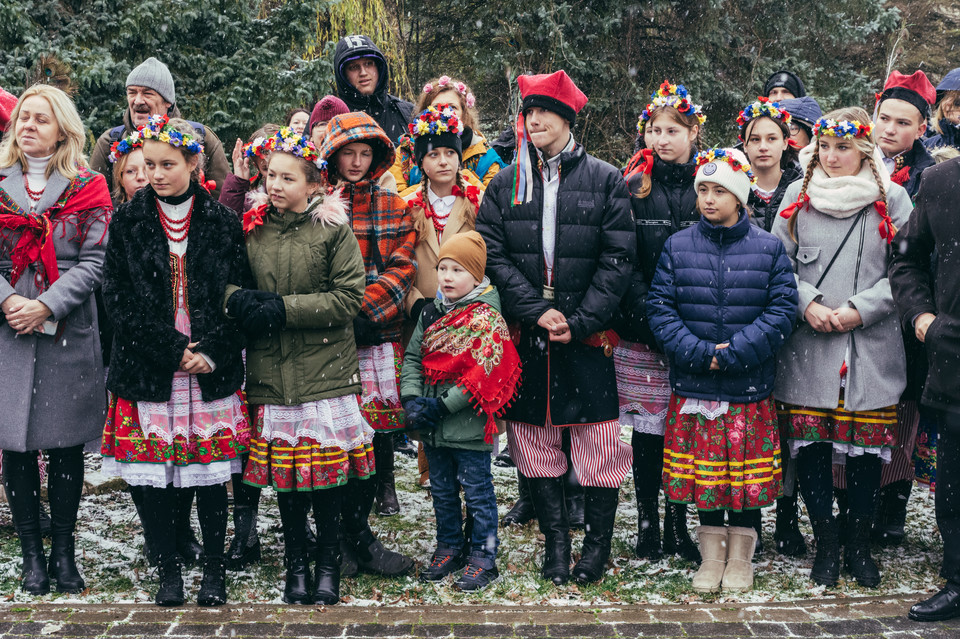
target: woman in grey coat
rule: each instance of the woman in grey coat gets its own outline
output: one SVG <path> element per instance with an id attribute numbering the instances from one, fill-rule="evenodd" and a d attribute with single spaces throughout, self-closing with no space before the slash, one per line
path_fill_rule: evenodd
<path id="1" fill-rule="evenodd" d="M 798 278 L 800 324 L 780 352 L 775 392 L 791 454 L 796 457 L 800 489 L 809 512 L 818 548 L 810 577 L 819 584 L 836 585 L 840 571 L 837 523 L 832 514 L 832 461 L 845 458 L 849 500 L 848 539 L 844 564 L 862 586 L 876 587 L 881 577 L 869 551 L 875 494 L 879 487 L 881 463 L 889 462 L 897 404 L 906 384 L 905 353 L 886 270 L 889 247 L 897 228 L 907 222 L 912 206 L 905 190 L 890 181 L 872 137 L 870 118 L 862 108 L 834 110 L 816 123 L 813 142 L 799 153 L 806 177 L 789 187 L 771 231 L 783 241 Z"/>
<path id="2" fill-rule="evenodd" d="M 104 176 L 88 171 L 82 150 L 85 138 L 83 125 L 70 98 L 57 88 L 38 84 L 25 92 L 11 114 L 12 129 L 0 145 L 0 303 L 7 326 L 0 326 L 0 385 L 4 390 L 4 409 L 0 415 L 0 443 L 4 484 L 22 548 L 23 589 L 32 594 L 47 594 L 53 575 L 59 592 L 81 592 L 85 586 L 74 561 L 74 534 L 84 474 L 82 444 L 100 436 L 105 416 L 106 395 L 94 292 L 101 282 L 108 223 L 112 207 Z M 52 550 L 47 566 L 39 526 L 40 479 L 38 469 L 38 449 L 49 455 L 48 490 L 51 507 Z"/>

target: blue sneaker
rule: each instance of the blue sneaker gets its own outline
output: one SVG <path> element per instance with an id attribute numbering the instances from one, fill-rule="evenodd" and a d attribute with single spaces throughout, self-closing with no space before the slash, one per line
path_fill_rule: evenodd
<path id="1" fill-rule="evenodd" d="M 430 565 L 423 570 L 420 574 L 420 580 L 430 582 L 439 581 L 448 575 L 460 569 L 464 566 L 464 561 L 462 553 L 459 549 L 447 548 L 438 548 L 433 555 Z"/>
<path id="2" fill-rule="evenodd" d="M 470 592 L 479 592 L 483 590 L 493 583 L 499 580 L 499 574 L 494 561 L 471 554 L 467 559 L 467 566 L 464 572 L 455 583 L 455 587 L 461 591 Z"/>

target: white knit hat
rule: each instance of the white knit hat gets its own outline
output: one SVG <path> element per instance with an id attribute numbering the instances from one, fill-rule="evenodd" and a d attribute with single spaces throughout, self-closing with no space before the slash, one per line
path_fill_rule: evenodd
<path id="1" fill-rule="evenodd" d="M 694 185 L 695 190 L 703 182 L 715 183 L 723 187 L 735 195 L 742 205 L 746 205 L 748 200 L 752 184 L 755 180 L 746 157 L 740 150 L 728 148 L 724 149 L 717 148 L 702 152 L 697 156 L 697 170 Z"/>

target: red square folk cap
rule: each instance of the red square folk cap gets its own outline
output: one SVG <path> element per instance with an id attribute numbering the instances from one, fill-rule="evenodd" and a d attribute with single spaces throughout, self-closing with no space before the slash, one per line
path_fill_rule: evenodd
<path id="1" fill-rule="evenodd" d="M 894 70 L 885 82 L 883 91 L 879 100 L 880 104 L 887 99 L 899 99 L 907 102 L 916 107 L 924 118 L 928 116 L 930 107 L 936 102 L 936 90 L 923 71 L 919 70 L 908 76 Z"/>
<path id="2" fill-rule="evenodd" d="M 556 113 L 570 122 L 572 127 L 575 122 L 576 115 L 586 104 L 588 100 L 587 96 L 577 87 L 573 81 L 562 69 L 551 74 L 527 75 L 518 76 L 517 81 L 522 99 L 522 112 L 532 107 L 539 107 Z"/>

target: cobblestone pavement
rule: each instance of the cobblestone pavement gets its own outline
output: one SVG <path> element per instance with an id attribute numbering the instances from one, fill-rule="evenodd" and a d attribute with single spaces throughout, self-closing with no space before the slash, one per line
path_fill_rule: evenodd
<path id="1" fill-rule="evenodd" d="M 917 596 L 887 597 L 809 600 L 795 603 L 755 604 L 722 604 L 679 606 L 536 607 L 431 606 L 427 607 L 283 607 L 262 604 L 208 609 L 189 606 L 167 610 L 148 605 L 87 604 L 78 606 L 5 604 L 0 607 L 0 638 L 5 639 L 47 637 L 84 638 L 220 637 L 377 638 L 409 637 L 530 638 L 568 638 L 615 639 L 631 637 L 681 638 L 686 637 L 729 639 L 736 637 L 852 637 L 878 639 L 960 639 L 960 620 L 930 624 L 911 623 L 904 614 Z"/>

